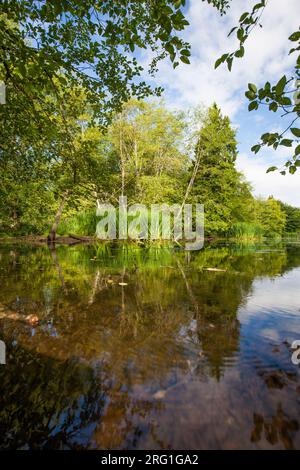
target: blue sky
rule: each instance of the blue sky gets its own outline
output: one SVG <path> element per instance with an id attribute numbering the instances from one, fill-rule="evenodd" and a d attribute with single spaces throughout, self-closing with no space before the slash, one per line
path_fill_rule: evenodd
<path id="1" fill-rule="evenodd" d="M 284 201 L 300 207 L 300 170 L 294 175 L 281 176 L 278 172 L 266 174 L 266 169 L 270 166 L 283 164 L 288 157 L 290 149 L 282 147 L 280 151 L 266 149 L 255 156 L 249 149 L 258 141 L 261 134 L 268 131 L 280 131 L 287 127 L 287 121 L 280 118 L 280 113 L 275 114 L 263 109 L 249 113 L 244 93 L 249 82 L 261 85 L 267 81 L 276 82 L 285 72 L 289 76 L 296 58 L 287 54 L 292 44 L 287 40 L 291 33 L 299 28 L 300 0 L 269 0 L 261 21 L 263 26 L 254 30 L 246 44 L 246 52 L 244 57 L 234 63 L 232 72 L 228 72 L 226 65 L 214 70 L 215 60 L 224 53 L 234 50 L 237 42 L 233 34 L 229 39 L 227 35 L 244 11 L 249 11 L 257 1 L 253 0 L 232 0 L 232 7 L 223 18 L 214 8 L 201 0 L 187 0 L 186 14 L 190 25 L 182 36 L 192 44 L 191 65 L 182 65 L 174 70 L 168 60 L 161 63 L 155 82 L 165 88 L 164 97 L 170 108 L 183 109 L 200 105 L 208 106 L 215 101 L 230 118 L 236 127 L 240 153 L 237 162 L 238 167 L 252 184 L 255 194 L 267 197 L 271 195 Z"/>

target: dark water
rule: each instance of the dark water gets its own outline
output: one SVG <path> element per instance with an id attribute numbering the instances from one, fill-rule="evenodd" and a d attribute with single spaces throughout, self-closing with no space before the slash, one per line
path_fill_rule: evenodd
<path id="1" fill-rule="evenodd" d="M 103 449 L 230 449 L 234 448 L 267 449 L 300 449 L 300 368 L 292 363 L 292 342 L 300 338 L 300 245 L 244 245 L 211 246 L 195 254 L 163 249 L 110 248 L 106 246 L 59 247 L 51 253 L 47 247 L 13 246 L 0 246 L 0 338 L 7 346 L 6 365 L 0 365 L 0 448 Z M 217 268 L 221 271 L 210 271 L 205 268 Z"/>

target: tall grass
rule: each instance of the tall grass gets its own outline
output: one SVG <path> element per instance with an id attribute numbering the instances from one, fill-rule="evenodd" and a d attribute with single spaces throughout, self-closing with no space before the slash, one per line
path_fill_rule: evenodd
<path id="1" fill-rule="evenodd" d="M 91 236 L 96 235 L 96 228 L 99 221 L 100 217 L 96 215 L 96 209 L 89 209 L 91 210 L 79 212 L 74 215 L 62 219 L 59 225 L 58 232 L 61 235 L 73 234 Z M 148 209 L 144 211 L 142 210 L 140 214 L 140 221 L 142 224 L 142 228 L 138 225 L 134 227 L 131 223 L 136 217 L 128 215 L 128 225 L 130 225 L 130 230 L 128 234 L 128 239 L 139 239 L 142 235 L 144 223 L 147 228 L 147 221 L 149 222 L 148 229 L 144 235 L 146 239 L 150 238 L 150 212 Z M 119 230 L 119 225 L 118 208 L 116 211 L 116 222 L 117 234 Z M 158 230 L 160 229 L 161 221 L 160 219 Z"/>
<path id="2" fill-rule="evenodd" d="M 229 236 L 238 239 L 252 239 L 259 238 L 263 237 L 264 233 L 264 230 L 262 226 L 258 224 L 252 223 L 242 222 L 238 222 L 234 224 L 233 224 L 230 229 L 228 233 Z"/>
<path id="3" fill-rule="evenodd" d="M 61 221 L 58 228 L 58 234 L 63 235 L 73 234 L 89 236 L 94 236 L 96 231 L 96 226 L 99 219 L 96 215 L 95 209 L 91 209 L 91 210 L 79 212 L 72 216 L 66 218 Z"/>
<path id="4" fill-rule="evenodd" d="M 162 239 L 162 213 L 155 222 L 151 218 L 151 211 L 146 208 L 143 211 L 142 207 L 138 217 L 138 224 L 132 223 L 137 219 L 136 215 L 132 215 L 128 214 L 127 220 L 128 224 L 128 241 L 132 240 L 139 243 L 145 244 L 149 242 L 153 245 L 162 243 L 165 245 L 172 243 L 172 237 L 174 220 L 171 216 L 170 223 L 170 239 Z M 96 236 L 96 230 L 100 217 L 96 215 L 96 209 L 91 209 L 85 211 L 79 212 L 74 215 L 68 216 L 61 220 L 57 231 L 59 235 L 66 235 L 70 234 L 90 236 Z M 118 239 L 119 227 L 119 214 L 117 208 L 116 213 L 116 229 L 117 237 Z M 155 233 L 158 234 L 156 238 L 151 240 L 151 235 Z"/>
<path id="5" fill-rule="evenodd" d="M 99 221 L 99 216 L 96 215 L 95 209 L 90 209 L 65 218 L 61 222 L 58 229 L 58 234 L 60 235 L 77 234 L 75 235 L 95 236 L 97 224 Z M 258 239 L 264 237 L 264 231 L 261 225 L 253 223 L 242 222 L 238 222 L 233 224 L 227 234 L 229 237 L 242 240 Z M 161 226 L 162 222 L 161 215 L 157 221 L 157 230 L 160 235 L 157 240 L 151 240 L 151 233 L 150 228 L 151 222 L 150 211 L 147 209 L 140 214 L 142 219 L 147 227 L 147 219 L 148 221 L 148 233 L 144 233 L 144 242 L 147 243 L 147 239 L 152 244 L 159 244 L 163 241 L 161 235 Z M 137 241 L 142 234 L 143 230 L 140 226 L 133 227 L 131 224 L 131 229 L 129 235 L 129 240 L 132 239 Z M 128 215 L 128 225 L 136 217 Z M 118 210 L 117 212 L 117 234 L 118 232 Z M 167 244 L 167 240 L 164 240 L 164 244 Z M 173 228 L 171 220 L 171 230 Z"/>

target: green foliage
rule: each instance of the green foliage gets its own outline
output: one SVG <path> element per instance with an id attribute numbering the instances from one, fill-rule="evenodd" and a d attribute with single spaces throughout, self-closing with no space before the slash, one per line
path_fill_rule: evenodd
<path id="1" fill-rule="evenodd" d="M 253 198 L 250 192 L 249 185 L 243 181 L 243 177 L 235 168 L 235 161 L 237 153 L 237 144 L 235 136 L 235 132 L 231 127 L 228 117 L 223 117 L 218 107 L 214 105 L 209 109 L 200 132 L 196 148 L 195 163 L 199 161 L 199 168 L 196 176 L 192 194 L 192 201 L 205 204 L 205 229 L 207 234 L 224 234 L 228 232 L 232 224 L 237 220 L 243 220 L 247 215 L 248 208 L 251 203 Z"/>
<path id="2" fill-rule="evenodd" d="M 0 45 L 2 52 L 0 67 L 0 80 L 6 83 L 9 106 L 0 107 L 0 117 L 3 128 L 1 147 L 9 152 L 8 142 L 17 141 L 15 136 L 25 135 L 32 140 L 42 140 L 56 130 L 55 122 L 68 134 L 66 115 L 70 96 L 62 90 L 80 88 L 89 104 L 91 120 L 96 119 L 97 125 L 107 126 L 115 112 L 120 112 L 123 105 L 133 96 L 140 99 L 152 94 L 160 95 L 162 88 L 153 88 L 141 78 L 145 71 L 136 58 L 144 50 L 148 50 L 152 59 L 148 69 L 151 76 L 156 72 L 158 62 L 168 57 L 175 68 L 182 62 L 189 65 L 191 55 L 190 46 L 179 36 L 188 24 L 182 10 L 186 0 L 126 1 L 120 2 L 95 0 L 84 2 L 77 0 L 58 2 L 30 2 L 23 0 L 3 1 L 0 17 Z M 262 146 L 287 146 L 293 149 L 291 157 L 280 173 L 295 173 L 299 165 L 300 145 L 292 145 L 299 142 L 300 131 L 295 122 L 299 117 L 299 54 L 297 55 L 294 77 L 281 76 L 273 86 L 268 81 L 261 89 L 251 83 L 246 94 L 250 111 L 258 109 L 261 104 L 267 104 L 272 112 L 280 112 L 291 116 L 291 123 L 281 134 L 264 133 L 260 142 L 253 147 L 253 152 L 258 152 Z M 240 45 L 236 51 L 223 54 L 216 62 L 216 67 L 225 62 L 231 71 L 234 58 L 244 57 L 245 43 L 251 32 L 258 25 L 267 2 L 263 0 L 254 5 L 251 11 L 241 14 L 238 26 L 232 28 L 229 34 L 235 33 Z M 230 6 L 230 0 L 205 0 L 224 14 Z M 300 31 L 294 31 L 289 38 L 292 44 L 290 54 L 299 52 Z"/>
<path id="3" fill-rule="evenodd" d="M 275 200 L 273 197 L 270 197 L 266 200 L 262 200 L 258 199 L 255 204 L 255 212 L 256 218 L 259 223 L 263 228 L 265 235 L 273 237 L 280 236 L 283 234 L 285 228 L 286 222 L 286 216 L 283 210 L 282 210 L 280 202 Z"/>
<path id="4" fill-rule="evenodd" d="M 255 84 L 249 83 L 245 96 L 250 102 L 248 107 L 249 111 L 257 110 L 262 105 L 267 106 L 271 112 L 278 112 L 283 116 L 290 116 L 290 123 L 286 129 L 280 133 L 264 133 L 261 137 L 261 141 L 252 147 L 252 152 L 257 153 L 263 146 L 270 146 L 276 149 L 281 146 L 291 147 L 291 157 L 280 170 L 281 175 L 285 175 L 288 170 L 290 174 L 294 174 L 300 165 L 300 144 L 299 146 L 300 129 L 295 124 L 300 117 L 300 29 L 290 35 L 289 39 L 292 44 L 289 54 L 298 53 L 295 60 L 294 73 L 290 77 L 284 76 L 280 77 L 273 85 L 268 81 L 259 89 Z M 260 20 L 267 5 L 267 1 L 264 0 L 254 5 L 251 12 L 246 12 L 241 15 L 238 26 L 232 28 L 228 35 L 229 37 L 234 31 L 240 46 L 233 52 L 224 54 L 215 62 L 215 69 L 226 61 L 229 71 L 231 71 L 234 58 L 243 58 L 245 50 L 245 43 L 254 28 L 258 26 L 262 27 Z M 272 166 L 267 171 L 274 171 L 279 168 Z"/>
<path id="5" fill-rule="evenodd" d="M 58 232 L 60 235 L 79 234 L 89 236 L 94 236 L 96 227 L 98 220 L 95 209 L 91 209 L 89 210 L 81 211 L 69 216 L 63 218 L 59 226 Z"/>
<path id="6" fill-rule="evenodd" d="M 262 226 L 256 223 L 240 222 L 236 222 L 231 226 L 229 230 L 228 235 L 236 239 L 256 239 L 262 237 L 264 234 L 264 230 Z"/>
<path id="7" fill-rule="evenodd" d="M 153 2 L 128 0 L 121 2 L 96 0 L 83 2 L 78 0 L 55 2 L 47 0 L 43 2 L 11 0 L 2 2 L 0 21 L 0 42 L 3 53 L 0 69 L 0 79 L 26 99 L 26 111 L 37 112 L 44 103 L 45 90 L 55 89 L 57 79 L 64 87 L 67 83 L 72 87 L 80 83 L 92 104 L 96 116 L 104 124 L 108 122 L 111 112 L 120 109 L 123 102 L 127 101 L 132 95 L 142 98 L 152 93 L 161 93 L 161 88 L 153 89 L 140 78 L 144 68 L 137 62 L 136 55 L 145 48 L 152 52 L 153 58 L 149 68 L 151 75 L 156 71 L 158 62 L 168 56 L 174 64 L 180 60 L 187 63 L 190 46 L 180 38 L 178 32 L 182 31 L 188 24 L 181 10 L 185 1 L 159 0 Z M 65 76 L 60 76 L 63 69 Z"/>
<path id="8" fill-rule="evenodd" d="M 137 188 L 138 200 L 142 201 L 146 204 L 159 204 L 166 203 L 168 204 L 177 203 L 181 201 L 183 197 L 183 191 L 184 189 L 183 182 L 177 178 L 162 174 L 161 176 L 147 176 L 149 175 L 141 176 L 137 183 Z"/>
<path id="9" fill-rule="evenodd" d="M 120 194 L 126 193 L 129 202 L 142 202 L 146 203 L 165 202 L 171 202 L 179 199 L 184 187 L 187 163 L 187 157 L 183 148 L 185 124 L 183 117 L 166 109 L 162 103 L 148 103 L 132 100 L 125 105 L 121 113 L 115 115 L 108 133 L 108 139 L 110 143 L 110 161 L 114 163 L 114 167 L 118 178 L 115 183 Z M 116 187 L 113 192 L 116 193 Z"/>
<path id="10" fill-rule="evenodd" d="M 224 14 L 229 7 L 229 0 L 207 0 L 207 3 L 211 4 L 221 12 L 221 14 Z M 201 0 L 204 1 L 206 0 Z"/>
<path id="11" fill-rule="evenodd" d="M 31 162 L 32 152 L 24 155 L 18 153 L 11 159 L 11 155 L 7 155 L 2 159 L 0 167 L 0 231 L 10 234 L 21 234 L 35 233 L 42 234 L 47 230 L 48 222 L 54 215 L 56 208 L 56 202 L 53 192 L 49 191 L 48 168 L 43 162 L 37 161 L 33 169 Z"/>
<path id="12" fill-rule="evenodd" d="M 237 153 L 235 133 L 228 118 L 223 116 L 216 105 L 200 115 L 202 126 L 196 137 L 193 164 L 189 156 L 194 136 L 189 128 L 184 115 L 168 111 L 161 102 L 148 103 L 135 100 L 127 102 L 121 113 L 116 113 L 108 130 L 104 132 L 94 125 L 88 101 L 82 89 L 77 88 L 61 90 L 65 97 L 64 118 L 54 114 L 51 132 L 47 133 L 42 141 L 34 139 L 21 129 L 15 129 L 15 145 L 5 147 L 2 152 L 0 191 L 1 234 L 39 234 L 46 233 L 67 190 L 68 194 L 58 231 L 60 235 L 76 234 L 94 236 L 97 222 L 95 206 L 96 200 L 118 205 L 118 199 L 121 194 L 128 196 L 128 204 L 141 203 L 148 205 L 155 203 L 180 204 L 184 201 L 204 203 L 206 222 L 206 235 L 227 235 L 239 238 L 254 238 L 260 236 L 262 226 L 264 235 L 282 234 L 284 227 L 282 212 L 277 202 L 255 201 L 251 193 L 251 188 L 234 166 Z M 190 193 L 185 201 L 186 191 L 197 161 L 199 165 Z M 58 104 L 56 98 L 50 95 L 48 99 L 54 107 Z M 11 108 L 8 104 L 8 115 Z M 193 138 L 187 138 L 190 133 Z"/>
<path id="13" fill-rule="evenodd" d="M 60 233 L 72 232 L 81 234 L 94 235 L 96 224 L 90 216 L 90 210 L 95 211 L 96 199 L 115 204 L 122 192 L 126 192 L 129 203 L 140 202 L 149 203 L 178 201 L 182 196 L 186 179 L 187 157 L 183 149 L 185 123 L 182 116 L 167 111 L 162 103 L 148 103 L 132 100 L 125 105 L 122 113 L 116 113 L 106 134 L 93 124 L 88 102 L 81 88 L 62 90 L 65 101 L 63 120 L 59 113 L 53 116 L 53 124 L 51 132 L 46 134 L 42 141 L 26 134 L 25 130 L 14 129 L 14 146 L 5 146 L 1 153 L 2 158 L 0 191 L 1 199 L 1 232 L 10 231 L 15 234 L 26 233 L 44 233 L 53 219 L 64 193 L 68 190 L 68 196 L 64 208 L 64 220 Z M 48 100 L 53 100 L 53 105 L 57 105 L 56 97 L 50 96 Z M 8 116 L 12 108 L 9 103 L 7 109 Z"/>
<path id="14" fill-rule="evenodd" d="M 298 208 L 293 207 L 287 204 L 282 203 L 280 203 L 282 211 L 285 213 L 286 218 L 286 222 L 285 231 L 288 233 L 299 233 L 300 231 L 300 209 Z"/>

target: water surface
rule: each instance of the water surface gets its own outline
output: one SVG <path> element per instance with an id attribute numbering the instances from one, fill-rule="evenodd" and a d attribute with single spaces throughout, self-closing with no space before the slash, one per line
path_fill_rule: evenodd
<path id="1" fill-rule="evenodd" d="M 0 365 L 0 448 L 41 449 L 300 449 L 300 368 L 291 362 L 291 343 L 300 338 L 300 246 L 296 244 L 262 244 L 209 246 L 197 253 L 165 249 L 129 247 L 90 246 L 58 247 L 54 251 L 45 247 L 25 245 L 0 245 L 0 337 L 7 345 L 6 365 Z"/>

